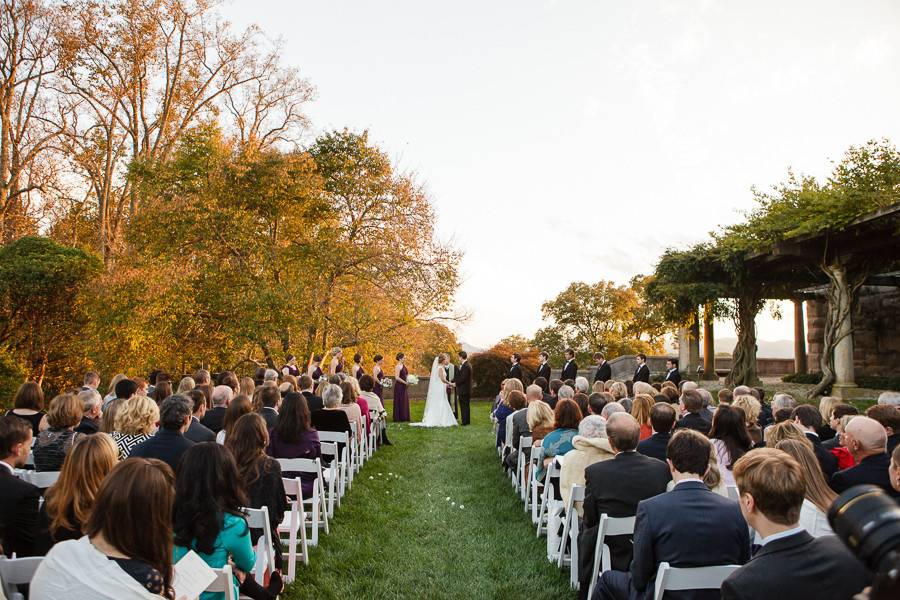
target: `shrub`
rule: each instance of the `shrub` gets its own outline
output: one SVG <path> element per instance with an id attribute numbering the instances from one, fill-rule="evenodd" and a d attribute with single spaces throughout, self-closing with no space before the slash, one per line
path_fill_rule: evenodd
<path id="1" fill-rule="evenodd" d="M 5 352 L 0 351 L 0 406 L 5 410 L 12 407 L 12 400 L 18 388 L 24 382 L 26 374 L 23 368 L 12 356 Z"/>
<path id="2" fill-rule="evenodd" d="M 492 398 L 498 393 L 502 382 L 507 378 L 511 366 L 510 357 L 513 352 L 519 352 L 522 357 L 520 363 L 526 383 L 530 383 L 536 375 L 538 360 L 536 350 L 529 348 L 522 349 L 514 348 L 501 342 L 489 350 L 470 356 L 469 361 L 472 367 L 473 375 L 473 388 L 472 395 L 476 398 Z"/>

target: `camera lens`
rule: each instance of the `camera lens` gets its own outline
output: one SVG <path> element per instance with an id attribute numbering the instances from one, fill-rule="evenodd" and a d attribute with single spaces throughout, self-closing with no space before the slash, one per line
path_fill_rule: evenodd
<path id="1" fill-rule="evenodd" d="M 838 496 L 830 508 L 828 514 L 828 520 L 833 530 L 852 551 L 861 560 L 873 571 L 885 573 L 895 566 L 900 552 L 900 507 L 883 489 L 872 485 L 862 485 L 850 488 Z"/>

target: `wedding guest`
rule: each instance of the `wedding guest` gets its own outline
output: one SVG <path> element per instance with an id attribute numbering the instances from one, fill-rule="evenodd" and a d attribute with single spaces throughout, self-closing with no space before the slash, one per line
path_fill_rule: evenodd
<path id="1" fill-rule="evenodd" d="M 888 455 L 892 454 L 894 450 L 900 442 L 900 408 L 894 405 L 886 404 L 880 404 L 869 407 L 866 411 L 866 416 L 877 421 L 884 427 L 887 438 L 886 445 L 886 451 Z"/>
<path id="2" fill-rule="evenodd" d="M 588 408 L 589 414 L 601 415 L 603 407 L 608 403 L 612 401 L 611 396 L 604 392 L 602 393 L 592 393 L 588 398 Z"/>
<path id="3" fill-rule="evenodd" d="M 270 386 L 264 386 L 257 391 L 257 400 L 260 404 L 258 411 L 266 422 L 268 428 L 274 427 L 277 421 L 279 412 L 278 410 L 282 400 L 282 396 L 280 392 L 277 388 Z M 289 392 L 293 393 L 298 390 L 290 389 Z"/>
<path id="4" fill-rule="evenodd" d="M 111 379 L 107 389 L 107 393 L 103 399 L 104 410 L 107 404 L 118 397 L 116 393 L 116 387 L 119 382 L 127 378 L 127 376 L 123 373 L 118 373 Z"/>
<path id="5" fill-rule="evenodd" d="M 717 405 L 730 405 L 733 401 L 733 395 L 732 391 L 726 388 L 720 389 L 717 394 Z"/>
<path id="6" fill-rule="evenodd" d="M 239 382 L 239 390 L 238 395 L 245 395 L 248 397 L 252 398 L 254 394 L 255 390 L 255 383 L 252 377 L 242 377 Z"/>
<path id="7" fill-rule="evenodd" d="M 30 600 L 105 600 L 174 598 L 172 562 L 172 534 L 173 478 L 171 469 L 163 462 L 155 460 L 130 459 L 117 464 L 102 483 L 93 509 L 84 527 L 85 535 L 79 539 L 60 542 L 52 548 L 36 571 L 30 587 Z"/>
<path id="8" fill-rule="evenodd" d="M 229 386 L 216 386 L 213 390 L 211 396 L 212 408 L 208 410 L 201 421 L 204 426 L 218 434 L 223 429 L 226 411 L 233 398 L 233 392 Z"/>
<path id="9" fill-rule="evenodd" d="M 362 416 L 361 408 L 357 401 L 354 388 L 348 381 L 340 383 L 342 394 L 341 410 L 345 411 L 351 424 L 355 425 L 357 439 L 361 441 L 366 434 L 365 420 Z"/>
<path id="10" fill-rule="evenodd" d="M 299 381 L 300 390 L 306 401 L 310 413 L 314 412 L 323 408 L 322 398 L 315 394 L 314 389 L 314 381 L 309 375 L 302 375 Z"/>
<path id="11" fill-rule="evenodd" d="M 714 413 L 709 434 L 710 440 L 715 450 L 717 462 L 726 485 L 734 485 L 733 465 L 754 446 L 746 429 L 745 416 L 742 410 L 724 404 Z"/>
<path id="12" fill-rule="evenodd" d="M 179 394 L 185 395 L 196 387 L 196 384 L 192 377 L 188 376 L 184 376 L 180 381 L 176 393 Z"/>
<path id="13" fill-rule="evenodd" d="M 844 446 L 840 439 L 839 435 L 841 428 L 841 421 L 846 416 L 854 416 L 859 414 L 858 409 L 852 405 L 844 403 L 838 403 L 832 409 L 830 418 L 828 420 L 829 426 L 836 432 L 835 436 L 831 439 L 823 442 L 823 446 L 834 453 L 834 450 L 839 447 L 843 448 Z M 840 456 L 837 455 L 840 463 Z"/>
<path id="14" fill-rule="evenodd" d="M 14 416 L 7 416 L 0 418 L 0 547 L 7 557 L 11 557 L 13 553 L 21 557 L 34 555 L 37 530 L 40 490 L 35 486 L 18 478 L 14 473 L 14 469 L 24 467 L 30 451 L 33 437 L 32 428 L 28 421 Z"/>
<path id="15" fill-rule="evenodd" d="M 560 399 L 554 412 L 554 429 L 543 438 L 541 442 L 543 460 L 542 465 L 537 474 L 539 480 L 543 480 L 548 466 L 555 456 L 564 455 L 574 449 L 572 441 L 578 432 L 578 425 L 582 418 L 579 407 L 574 401 L 566 399 Z"/>
<path id="16" fill-rule="evenodd" d="M 536 378 L 543 378 L 547 383 L 552 379 L 551 372 L 551 367 L 549 363 L 549 354 L 545 351 L 541 351 L 538 356 L 539 364 L 538 369 L 536 374 Z"/>
<path id="17" fill-rule="evenodd" d="M 286 394 L 290 392 L 298 392 L 299 390 L 298 382 L 291 375 L 282 376 L 282 383 L 277 387 L 282 397 Z"/>
<path id="18" fill-rule="evenodd" d="M 100 433 L 87 437 L 74 446 L 64 460 L 58 481 L 46 491 L 40 513 L 36 546 L 38 555 L 45 555 L 54 544 L 66 540 L 80 538 L 83 534 L 83 525 L 87 522 L 103 480 L 116 464 L 118 459 L 118 447 L 107 434 Z"/>
<path id="19" fill-rule="evenodd" d="M 374 380 L 373 392 L 377 395 L 383 406 L 384 400 L 384 396 L 382 384 L 382 380 L 384 379 L 383 362 L 383 357 L 380 353 L 373 356 L 373 363 L 372 376 Z"/>
<path id="20" fill-rule="evenodd" d="M 408 370 L 404 363 L 406 356 L 402 353 L 397 353 L 396 360 L 394 386 L 393 413 L 393 420 L 396 422 L 409 422 L 410 418 L 408 388 L 407 378 L 409 374 Z"/>
<path id="21" fill-rule="evenodd" d="M 160 412 L 160 428 L 153 437 L 135 446 L 131 451 L 130 456 L 135 457 L 160 459 L 175 470 L 182 455 L 195 444 L 183 436 L 191 422 L 192 402 L 183 396 L 173 395 L 163 401 L 159 408 Z"/>
<path id="22" fill-rule="evenodd" d="M 616 413 L 623 412 L 627 412 L 625 408 L 621 403 L 617 402 L 607 402 L 604 406 L 601 412 L 601 416 L 605 419 L 609 419 L 611 415 Z"/>
<path id="23" fill-rule="evenodd" d="M 594 382 L 606 382 L 612 379 L 611 366 L 605 358 L 604 354 L 600 352 L 595 352 L 593 358 L 597 367 L 594 378 Z"/>
<path id="24" fill-rule="evenodd" d="M 160 404 L 167 398 L 172 395 L 172 389 L 171 382 L 167 380 L 158 381 L 150 396 L 153 400 Z"/>
<path id="25" fill-rule="evenodd" d="M 118 460 L 123 460 L 129 457 L 131 452 L 134 447 L 152 438 L 156 430 L 159 419 L 159 407 L 154 401 L 145 396 L 136 396 L 127 401 L 116 400 L 122 404 L 112 403 L 109 408 L 107 418 L 114 421 L 114 429 L 110 435 L 118 447 Z"/>
<path id="26" fill-rule="evenodd" d="M 201 368 L 194 372 L 193 378 L 197 386 L 204 385 L 211 385 L 212 381 L 210 372 L 206 369 Z"/>
<path id="27" fill-rule="evenodd" d="M 330 375 L 335 375 L 343 371 L 343 353 L 342 348 L 336 347 L 331 350 L 331 359 L 330 363 L 329 370 Z"/>
<path id="28" fill-rule="evenodd" d="M 353 357 L 353 364 L 351 367 L 351 376 L 357 380 L 365 374 L 365 372 L 361 364 L 362 360 L 362 355 L 359 353 L 355 353 Z"/>
<path id="29" fill-rule="evenodd" d="M 821 414 L 813 405 L 799 405 L 792 411 L 792 419 L 795 424 L 812 444 L 814 453 L 819 463 L 826 480 L 830 480 L 831 476 L 836 472 L 838 466 L 836 457 L 822 445 L 818 433 L 822 426 Z"/>
<path id="30" fill-rule="evenodd" d="M 51 400 L 47 416 L 49 427 L 40 433 L 34 443 L 32 451 L 36 471 L 59 471 L 66 456 L 76 441 L 85 435 L 74 432 L 75 427 L 79 424 L 83 415 L 83 406 L 76 396 L 70 393 L 63 393 Z"/>
<path id="31" fill-rule="evenodd" d="M 684 428 L 696 430 L 705 435 L 709 434 L 711 423 L 708 411 L 703 410 L 703 401 L 702 397 L 697 390 L 687 390 L 682 392 L 680 400 L 680 408 L 684 416 L 676 423 L 676 429 L 682 429 Z"/>
<path id="32" fill-rule="evenodd" d="M 514 472 L 517 468 L 521 442 L 521 438 L 530 434 L 527 422 L 527 407 L 533 402 L 539 402 L 542 398 L 541 388 L 533 384 L 528 386 L 524 397 L 525 401 L 521 408 L 512 413 L 507 419 L 507 438 L 509 441 L 509 451 L 504 460 L 504 465 L 506 470 Z M 530 447 L 526 453 L 526 457 L 530 456 Z"/>
<path id="33" fill-rule="evenodd" d="M 270 431 L 266 453 L 270 456 L 277 459 L 282 458 L 287 459 L 298 458 L 313 459 L 321 457 L 321 447 L 318 432 L 312 425 L 311 418 L 305 399 L 301 394 L 292 393 L 286 396 L 275 427 Z M 310 498 L 317 475 L 310 473 L 302 473 L 298 475 L 302 481 L 304 497 Z"/>
<path id="34" fill-rule="evenodd" d="M 668 403 L 655 403 L 650 411 L 650 420 L 652 428 L 654 432 L 651 437 L 639 443 L 637 447 L 637 451 L 642 454 L 665 462 L 666 458 L 666 451 L 676 420 L 676 413 L 674 408 Z"/>
<path id="35" fill-rule="evenodd" d="M 578 366 L 575 360 L 575 353 L 573 349 L 569 348 L 564 351 L 565 363 L 563 366 L 560 379 L 564 381 L 571 379 L 574 380 L 577 376 L 578 370 Z"/>
<path id="36" fill-rule="evenodd" d="M 100 426 L 100 431 L 112 435 L 115 430 L 116 417 L 120 409 L 127 401 L 117 398 L 103 406 L 103 411 Z"/>
<path id="37" fill-rule="evenodd" d="M 768 430 L 765 446 L 773 449 L 777 443 L 785 439 L 802 440 L 809 442 L 810 449 L 812 449 L 812 443 L 807 439 L 802 430 L 795 425 L 793 421 L 783 421 L 772 426 Z"/>
<path id="38" fill-rule="evenodd" d="M 368 433 L 371 429 L 371 416 L 368 401 L 363 397 L 361 388 L 357 379 L 350 377 L 346 383 L 349 383 L 352 389 L 352 398 L 356 399 L 354 401 L 358 406 L 366 426 L 365 431 Z"/>
<path id="39" fill-rule="evenodd" d="M 33 436 L 37 437 L 39 433 L 49 427 L 49 423 L 47 419 L 47 413 L 43 410 L 44 400 L 44 395 L 40 386 L 34 382 L 25 382 L 19 386 L 13 400 L 13 409 L 7 411 L 6 416 L 14 416 L 28 422 L 32 429 Z"/>
<path id="40" fill-rule="evenodd" d="M 900 446 L 897 446 L 891 456 L 891 461 L 889 471 L 889 476 L 891 484 L 894 490 L 900 493 L 900 450 Z"/>
<path id="41" fill-rule="evenodd" d="M 882 488 L 894 499 L 900 498 L 900 493 L 892 488 L 888 471 L 889 471 L 891 457 L 886 453 L 886 435 L 883 427 L 876 420 L 863 416 L 856 416 L 845 426 L 844 437 L 845 444 L 857 464 L 853 467 L 839 471 L 832 476 L 830 484 L 833 490 L 839 494 L 853 486 L 865 484 L 874 485 Z"/>
<path id="42" fill-rule="evenodd" d="M 532 438 L 534 445 L 540 445 L 544 437 L 553 430 L 554 418 L 554 412 L 547 403 L 541 402 L 537 402 L 529 404 L 526 415 L 526 419 Z"/>
<path id="43" fill-rule="evenodd" d="M 735 476 L 740 493 L 740 510 L 747 522 L 761 537 L 761 547 L 749 562 L 726 578 L 721 587 L 721 599 L 767 600 L 771 598 L 852 598 L 872 582 L 872 576 L 836 536 L 813 537 L 798 523 L 806 490 L 801 467 L 786 453 L 773 449 L 757 449 L 742 457 L 735 466 Z"/>
<path id="44" fill-rule="evenodd" d="M 233 395 L 237 395 L 240 391 L 240 381 L 237 375 L 232 371 L 223 371 L 218 374 L 217 381 L 217 385 L 222 385 L 231 388 Z M 276 382 L 277 380 L 277 372 L 276 374 Z"/>
<path id="45" fill-rule="evenodd" d="M 549 382 L 548 387 L 549 398 L 545 397 L 545 401 L 549 405 L 551 409 L 555 409 L 556 404 L 558 400 L 558 394 L 560 389 L 566 385 L 562 380 L 555 379 Z"/>
<path id="46" fill-rule="evenodd" d="M 834 534 L 825 515 L 838 495 L 828 485 L 827 480 L 823 475 L 817 459 L 810 449 L 808 445 L 799 440 L 787 439 L 777 443 L 775 448 L 785 452 L 795 459 L 801 468 L 805 487 L 804 499 L 800 512 L 799 524 L 813 537 Z"/>
<path id="47" fill-rule="evenodd" d="M 560 481 L 560 490 L 564 505 L 568 504 L 572 485 L 585 486 L 585 469 L 596 463 L 614 458 L 615 453 L 607 437 L 605 420 L 597 415 L 590 415 L 582 419 L 578 426 L 578 434 L 572 440 L 573 450 L 566 454 L 566 458 L 561 470 Z M 576 508 L 579 518 L 583 513 L 582 502 L 578 502 Z"/>
<path id="48" fill-rule="evenodd" d="M 607 391 L 612 394 L 615 402 L 619 402 L 624 399 L 628 397 L 628 392 L 627 387 L 624 383 L 616 381 L 611 384 L 612 385 L 607 384 Z"/>
<path id="49" fill-rule="evenodd" d="M 580 393 L 576 393 L 572 400 L 579 406 L 582 416 L 589 414 L 589 398 L 586 394 L 578 392 Z"/>
<path id="50" fill-rule="evenodd" d="M 360 393 L 361 397 L 367 401 L 370 410 L 375 410 L 380 417 L 379 422 L 380 431 L 378 433 L 381 444 L 388 445 L 392 445 L 387 436 L 387 423 L 385 417 L 387 413 L 381 402 L 381 398 L 374 393 L 375 379 L 371 376 L 366 374 L 360 379 L 359 384 L 361 390 Z"/>
<path id="51" fill-rule="evenodd" d="M 244 396 L 238 396 L 231 401 L 225 411 L 222 428 L 216 435 L 216 443 L 223 445 L 233 429 L 234 426 L 240 417 L 253 411 L 252 405 L 250 399 Z M 257 394 L 261 393 L 265 386 L 257 388 Z M 274 390 L 274 394 L 278 394 L 277 390 Z"/>
<path id="52" fill-rule="evenodd" d="M 292 354 L 288 354 L 285 358 L 286 363 L 282 366 L 281 371 L 282 375 L 289 375 L 295 377 L 300 377 L 300 371 L 297 365 L 296 357 Z"/>
<path id="53" fill-rule="evenodd" d="M 522 384 L 518 379 L 510 378 L 504 381 L 501 387 L 500 400 L 493 412 L 491 416 L 497 422 L 496 439 L 496 447 L 503 447 L 506 443 L 506 424 L 507 418 L 517 410 L 525 406 L 525 399 Z M 510 401 L 510 397 L 513 392 L 516 392 L 516 403 L 522 405 L 514 409 Z"/>
<path id="54" fill-rule="evenodd" d="M 830 423 L 832 412 L 835 406 L 842 403 L 841 399 L 831 396 L 823 396 L 820 401 L 819 406 L 819 410 L 823 425 L 819 431 L 819 435 L 820 439 L 823 443 L 834 438 L 837 432 L 832 428 Z"/>
<path id="55" fill-rule="evenodd" d="M 98 432 L 100 429 L 102 414 L 102 399 L 99 393 L 91 389 L 79 391 L 77 398 L 82 404 L 83 408 L 83 415 L 79 424 L 75 429 L 75 432 L 90 435 Z"/>
<path id="56" fill-rule="evenodd" d="M 323 400 L 324 408 L 315 412 L 311 413 L 311 422 L 314 428 L 318 431 L 346 432 L 348 436 L 352 435 L 352 431 L 349 419 L 347 413 L 341 409 L 342 393 L 340 386 L 327 383 L 323 386 L 321 395 Z"/>
<path id="57" fill-rule="evenodd" d="M 761 405 L 759 401 L 750 394 L 744 394 L 740 395 L 735 395 L 732 406 L 743 411 L 747 430 L 754 445 L 758 446 L 763 443 L 763 434 L 759 422 L 761 415 Z M 735 387 L 735 392 L 739 389 Z"/>
<path id="58" fill-rule="evenodd" d="M 640 441 L 648 439 L 653 434 L 650 418 L 651 409 L 654 404 L 653 396 L 643 393 L 638 393 L 635 397 L 632 405 L 631 414 L 637 421 L 640 426 Z"/>
<path id="59" fill-rule="evenodd" d="M 203 425 L 201 421 L 204 417 L 206 413 L 206 398 L 204 393 L 198 389 L 193 389 L 181 394 L 192 401 L 192 414 L 191 423 L 188 429 L 185 433 L 186 438 L 196 443 L 210 442 L 214 442 L 216 438 L 216 433 Z"/>
<path id="60" fill-rule="evenodd" d="M 601 393 L 605 392 L 605 382 L 601 381 L 594 381 L 591 388 L 592 395 Z"/>
<path id="61" fill-rule="evenodd" d="M 249 528 L 241 509 L 248 504 L 248 497 L 243 487 L 241 477 L 232 454 L 219 444 L 198 444 L 188 450 L 176 473 L 176 489 L 173 516 L 174 549 L 173 558 L 176 563 L 192 549 L 211 567 L 219 568 L 231 563 L 235 571 L 232 584 L 234 599 L 239 597 L 240 580 L 253 581 L 245 576 L 253 570 L 256 560 Z M 255 598 L 275 598 L 283 586 L 280 576 L 272 576 L 269 589 L 254 586 Z M 202 600 L 223 600 L 225 593 L 206 593 L 200 596 Z"/>

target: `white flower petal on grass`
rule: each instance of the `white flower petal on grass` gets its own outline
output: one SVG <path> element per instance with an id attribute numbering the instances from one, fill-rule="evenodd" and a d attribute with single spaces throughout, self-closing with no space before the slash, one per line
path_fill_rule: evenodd
<path id="1" fill-rule="evenodd" d="M 445 500 L 449 502 L 450 500 L 451 502 L 451 499 L 448 495 Z"/>
<path id="2" fill-rule="evenodd" d="M 451 506 L 456 506 L 456 504 L 457 503 L 453 502 L 452 501 Z"/>
<path id="3" fill-rule="evenodd" d="M 460 509 L 464 509 L 464 505 L 460 504 L 459 507 Z"/>

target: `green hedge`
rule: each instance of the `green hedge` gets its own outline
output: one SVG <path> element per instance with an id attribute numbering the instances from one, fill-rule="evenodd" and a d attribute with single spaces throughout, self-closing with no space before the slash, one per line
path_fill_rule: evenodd
<path id="1" fill-rule="evenodd" d="M 507 378 L 511 366 L 509 355 L 504 353 L 488 351 L 469 356 L 469 361 L 472 367 L 474 384 L 472 395 L 476 398 L 493 398 L 499 392 L 502 381 Z M 524 359 L 520 364 L 526 382 L 531 382 L 535 376 L 536 370 L 531 365 L 526 365 Z"/>
<path id="2" fill-rule="evenodd" d="M 860 387 L 870 389 L 900 391 L 900 377 L 860 376 L 855 378 L 856 384 Z M 814 372 L 816 373 L 795 374 L 791 374 L 783 376 L 781 380 L 788 383 L 811 384 L 817 384 L 822 378 L 822 373 Z"/>

